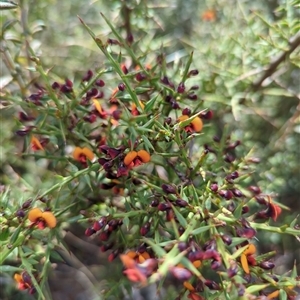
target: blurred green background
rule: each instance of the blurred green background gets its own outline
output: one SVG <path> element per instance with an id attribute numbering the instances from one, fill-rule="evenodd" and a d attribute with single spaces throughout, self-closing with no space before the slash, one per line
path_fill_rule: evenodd
<path id="1" fill-rule="evenodd" d="M 299 32 L 300 7 L 298 1 L 260 0 L 209 0 L 129 1 L 60 1 L 50 0 L 38 1 L 20 0 L 18 9 L 2 11 L 0 17 L 2 27 L 1 50 L 8 48 L 12 58 L 28 82 L 40 82 L 36 73 L 31 71 L 32 64 L 26 43 L 27 40 L 41 60 L 46 69 L 51 69 L 51 76 L 55 79 L 65 78 L 78 79 L 89 69 L 94 69 L 105 64 L 104 57 L 80 23 L 77 16 L 81 17 L 101 39 L 113 38 L 109 28 L 101 17 L 100 12 L 106 15 L 120 31 L 121 35 L 126 36 L 126 30 L 122 16 L 126 15 L 125 4 L 131 12 L 131 30 L 136 42 L 134 50 L 150 54 L 144 62 L 153 63 L 157 54 L 164 52 L 168 62 L 174 66 L 180 67 L 191 51 L 194 51 L 193 68 L 199 69 L 199 74 L 192 82 L 200 86 L 198 97 L 204 101 L 204 106 L 214 111 L 213 124 L 216 136 L 221 134 L 226 123 L 233 139 L 241 140 L 243 153 L 249 152 L 261 160 L 257 165 L 254 185 L 259 185 L 264 192 L 274 194 L 276 200 L 290 207 L 291 211 L 283 212 L 278 221 L 283 224 L 289 224 L 300 213 L 300 116 L 300 84 L 299 77 L 300 54 L 299 47 L 283 60 L 272 74 L 257 88 L 254 83 L 262 77 L 270 62 L 289 49 L 289 40 Z M 42 162 L 39 172 L 34 171 L 29 159 L 25 161 L 13 154 L 16 148 L 22 147 L 14 133 L 19 128 L 15 119 L 19 106 L 11 105 L 5 95 L 9 94 L 13 95 L 18 94 L 19 87 L 12 79 L 11 73 L 4 59 L 1 63 L 0 158 L 1 184 L 18 186 L 19 179 L 17 174 L 22 174 L 30 186 L 48 177 Z M 295 239 L 268 233 L 261 233 L 258 238 L 263 250 L 276 250 L 278 254 L 279 267 L 282 273 L 291 268 L 296 257 L 300 258 L 299 243 Z"/>

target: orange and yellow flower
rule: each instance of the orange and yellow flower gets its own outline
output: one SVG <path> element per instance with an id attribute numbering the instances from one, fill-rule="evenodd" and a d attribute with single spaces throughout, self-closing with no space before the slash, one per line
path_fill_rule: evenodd
<path id="1" fill-rule="evenodd" d="M 132 151 L 128 152 L 124 159 L 124 163 L 126 166 L 131 168 L 137 166 L 141 165 L 142 163 L 146 163 L 150 161 L 151 157 L 149 153 L 145 150 L 140 150 L 138 151 Z"/>
<path id="2" fill-rule="evenodd" d="M 85 165 L 87 161 L 87 159 L 91 161 L 94 159 L 94 154 L 89 148 L 85 147 L 84 148 L 76 147 L 74 150 L 73 154 L 73 158 L 81 163 Z"/>
<path id="3" fill-rule="evenodd" d="M 34 208 L 30 210 L 28 214 L 28 218 L 32 223 L 33 225 L 37 225 L 39 229 L 43 229 L 46 227 L 53 228 L 56 226 L 57 222 L 56 218 L 53 213 L 49 211 L 44 211 L 44 213 L 41 209 L 37 208 Z"/>
<path id="4" fill-rule="evenodd" d="M 30 143 L 32 150 L 36 151 L 40 150 L 44 150 L 43 146 L 37 137 L 33 136 L 32 135 Z"/>
<path id="5" fill-rule="evenodd" d="M 254 244 L 249 244 L 248 246 L 241 255 L 241 259 L 240 257 L 242 267 L 246 274 L 250 274 L 249 263 L 252 265 L 255 265 L 256 263 L 256 261 L 253 255 L 255 254 L 256 250 L 256 248 Z"/>
<path id="6" fill-rule="evenodd" d="M 201 119 L 197 116 L 184 128 L 186 132 L 192 132 L 190 133 L 197 132 L 201 132 L 203 127 L 203 123 Z M 183 115 L 179 117 L 177 121 L 180 122 L 186 121 L 190 117 L 187 115 Z"/>

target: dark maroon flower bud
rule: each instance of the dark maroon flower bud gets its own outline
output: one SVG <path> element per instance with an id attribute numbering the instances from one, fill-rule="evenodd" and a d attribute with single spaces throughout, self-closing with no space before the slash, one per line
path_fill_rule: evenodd
<path id="1" fill-rule="evenodd" d="M 135 77 L 137 81 L 141 82 L 142 81 L 146 79 L 147 78 L 145 74 L 141 73 L 137 73 Z"/>
<path id="2" fill-rule="evenodd" d="M 100 87 L 104 87 L 105 86 L 105 82 L 101 79 L 97 79 L 95 82 L 95 85 Z"/>
<path id="3" fill-rule="evenodd" d="M 120 45 L 120 42 L 118 40 L 114 39 L 108 38 L 107 43 L 111 45 Z"/>
<path id="4" fill-rule="evenodd" d="M 195 76 L 199 74 L 199 71 L 196 69 L 192 69 L 194 70 L 190 70 L 188 74 L 188 77 L 193 76 Z"/>
<path id="5" fill-rule="evenodd" d="M 203 255 L 203 251 L 197 250 L 195 251 L 193 251 L 189 252 L 188 257 L 188 259 L 192 262 L 193 262 L 200 259 L 200 256 L 202 259 Z"/>
<path id="6" fill-rule="evenodd" d="M 114 110 L 112 113 L 112 116 L 115 120 L 119 120 L 121 116 L 122 112 L 123 111 L 116 109 L 118 110 Z"/>
<path id="7" fill-rule="evenodd" d="M 90 123 L 94 123 L 97 119 L 97 115 L 93 113 L 90 114 L 83 117 L 83 120 Z"/>
<path id="8" fill-rule="evenodd" d="M 184 227 L 180 226 L 178 228 L 178 232 L 180 236 L 185 232 L 185 231 Z"/>
<path id="9" fill-rule="evenodd" d="M 107 222 L 106 217 L 102 217 L 98 220 L 100 221 L 96 221 L 93 225 L 93 229 L 96 231 L 99 231 L 100 230 L 105 226 Z"/>
<path id="10" fill-rule="evenodd" d="M 230 278 L 234 277 L 238 272 L 238 265 L 236 263 L 232 263 L 230 266 L 230 267 L 227 271 L 227 273 L 229 277 Z"/>
<path id="11" fill-rule="evenodd" d="M 36 127 L 34 126 L 25 126 L 23 129 L 19 130 L 18 130 L 14 133 L 19 136 L 25 136 L 34 128 Z"/>
<path id="12" fill-rule="evenodd" d="M 258 195 L 261 194 L 261 191 L 259 187 L 257 186 L 250 186 L 249 189 L 254 195 Z"/>
<path id="13" fill-rule="evenodd" d="M 221 261 L 218 261 L 214 260 L 213 262 L 212 260 L 211 267 L 212 270 L 216 270 L 220 268 L 222 264 L 221 265 Z"/>
<path id="14" fill-rule="evenodd" d="M 189 205 L 188 202 L 182 199 L 177 198 L 175 202 L 177 206 L 181 207 L 185 207 Z"/>
<path id="15" fill-rule="evenodd" d="M 72 87 L 67 86 L 69 85 L 63 84 L 65 85 L 61 85 L 60 90 L 62 93 L 68 93 L 72 92 Z"/>
<path id="16" fill-rule="evenodd" d="M 217 192 L 218 190 L 218 184 L 216 183 L 212 183 L 210 186 L 211 191 L 213 192 Z"/>
<path id="17" fill-rule="evenodd" d="M 103 166 L 105 164 L 111 161 L 111 159 L 103 158 L 99 158 L 98 160 L 99 164 Z"/>
<path id="18" fill-rule="evenodd" d="M 251 157 L 253 158 L 249 158 L 248 157 L 247 162 L 251 163 L 255 163 L 256 164 L 260 163 L 260 159 L 255 157 Z"/>
<path id="19" fill-rule="evenodd" d="M 220 190 L 219 193 L 219 195 L 227 200 L 229 200 L 233 198 L 233 193 L 229 190 Z"/>
<path id="20" fill-rule="evenodd" d="M 65 79 L 65 85 L 70 88 L 74 87 L 73 86 L 73 82 L 69 79 Z"/>
<path id="21" fill-rule="evenodd" d="M 108 231 L 111 232 L 115 230 L 119 225 L 119 220 L 114 219 L 110 220 L 107 224 L 108 224 Z"/>
<path id="22" fill-rule="evenodd" d="M 164 124 L 170 125 L 172 122 L 172 118 L 170 117 L 166 117 L 164 120 Z"/>
<path id="23" fill-rule="evenodd" d="M 226 234 L 222 235 L 221 236 L 221 237 L 223 241 L 226 245 L 231 245 L 232 241 L 232 237 L 228 235 L 224 235 Z"/>
<path id="24" fill-rule="evenodd" d="M 180 107 L 177 101 L 173 99 L 171 99 L 170 102 L 172 108 L 175 109 L 180 109 Z"/>
<path id="25" fill-rule="evenodd" d="M 121 162 L 117 170 L 117 177 L 124 176 L 128 176 L 129 174 L 129 169 L 122 163 Z M 104 167 L 106 164 L 103 166 Z"/>
<path id="26" fill-rule="evenodd" d="M 245 290 L 246 290 L 245 286 L 243 284 L 239 284 L 237 285 L 238 289 L 238 296 L 241 297 L 245 294 Z"/>
<path id="27" fill-rule="evenodd" d="M 89 90 L 88 90 L 86 94 L 87 99 L 88 98 L 92 98 L 97 96 L 99 92 L 97 88 L 93 88 Z"/>
<path id="28" fill-rule="evenodd" d="M 181 281 L 186 281 L 188 280 L 192 277 L 192 273 L 188 270 L 184 268 L 178 267 L 171 267 L 170 270 L 171 274 L 177 279 Z"/>
<path id="29" fill-rule="evenodd" d="M 51 87 L 53 88 L 51 89 L 58 89 L 62 86 L 57 82 L 54 82 Z"/>
<path id="30" fill-rule="evenodd" d="M 249 208 L 248 206 L 243 206 L 242 209 L 242 214 L 244 214 L 248 213 L 250 209 Z"/>
<path id="31" fill-rule="evenodd" d="M 227 205 L 227 209 L 231 212 L 233 212 L 235 209 L 235 205 L 233 201 L 232 201 Z"/>
<path id="32" fill-rule="evenodd" d="M 91 81 L 89 80 L 92 78 L 93 74 L 94 73 L 90 70 L 88 70 L 86 74 L 83 76 L 82 81 L 83 82 Z"/>
<path id="33" fill-rule="evenodd" d="M 185 242 L 179 242 L 177 246 L 178 246 L 179 251 L 181 252 L 187 249 L 188 248 L 188 244 Z"/>
<path id="34" fill-rule="evenodd" d="M 213 239 L 209 240 L 203 245 L 203 250 L 211 250 L 209 249 L 215 250 L 216 248 L 216 241 Z"/>
<path id="35" fill-rule="evenodd" d="M 110 171 L 114 164 L 114 161 L 113 160 L 109 160 L 109 161 L 103 164 L 103 169 L 106 171 Z M 118 174 L 117 175 L 118 177 Z"/>
<path id="36" fill-rule="evenodd" d="M 104 231 L 100 233 L 99 237 L 100 241 L 107 241 L 108 240 L 110 236 L 110 232 L 106 231 Z"/>
<path id="37" fill-rule="evenodd" d="M 167 209 L 166 212 L 166 221 L 170 222 L 172 220 L 175 218 L 175 215 L 172 209 Z"/>
<path id="38" fill-rule="evenodd" d="M 143 237 L 144 236 L 149 232 L 151 225 L 149 222 L 146 222 L 140 229 L 140 233 Z"/>
<path id="39" fill-rule="evenodd" d="M 198 116 L 201 117 L 203 119 L 209 120 L 213 118 L 213 112 L 212 110 L 208 110 L 208 111 L 202 113 Z"/>
<path id="40" fill-rule="evenodd" d="M 18 209 L 15 214 L 18 218 L 24 218 L 25 215 L 25 211 L 21 209 Z"/>
<path id="41" fill-rule="evenodd" d="M 100 188 L 106 190 L 108 190 L 114 187 L 115 185 L 116 187 L 116 183 L 112 182 L 110 183 L 104 183 L 100 184 Z"/>
<path id="42" fill-rule="evenodd" d="M 219 143 L 221 139 L 219 138 L 221 137 L 215 136 L 213 137 L 213 141 L 215 141 L 217 143 Z"/>
<path id="43" fill-rule="evenodd" d="M 253 238 L 256 234 L 256 233 L 255 229 L 251 228 L 239 228 L 241 229 L 237 229 L 236 232 L 237 236 L 249 239 Z"/>
<path id="44" fill-rule="evenodd" d="M 248 228 L 252 228 L 250 225 L 249 221 L 244 218 L 240 218 L 242 219 L 240 220 L 243 227 Z"/>
<path id="45" fill-rule="evenodd" d="M 133 43 L 134 39 L 132 33 L 128 33 L 127 37 L 126 38 L 127 43 L 130 45 Z"/>
<path id="46" fill-rule="evenodd" d="M 204 284 L 210 289 L 213 290 L 220 290 L 221 288 L 218 283 L 214 282 L 216 281 L 209 280 L 205 280 Z"/>
<path id="47" fill-rule="evenodd" d="M 25 122 L 35 120 L 35 118 L 30 116 L 29 116 L 23 112 L 19 112 L 19 119 L 21 122 Z"/>
<path id="48" fill-rule="evenodd" d="M 165 101 L 168 102 L 175 101 L 175 100 L 172 96 L 168 95 L 165 97 Z"/>
<path id="49" fill-rule="evenodd" d="M 170 84 L 169 80 L 167 76 L 163 76 L 165 77 L 161 78 L 161 82 L 166 85 L 169 85 Z"/>
<path id="50" fill-rule="evenodd" d="M 234 149 L 242 143 L 238 140 L 230 144 L 225 148 L 228 150 L 233 150 Z"/>
<path id="51" fill-rule="evenodd" d="M 85 235 L 89 237 L 89 236 L 93 235 L 96 231 L 92 228 L 87 228 L 85 231 Z"/>
<path id="52" fill-rule="evenodd" d="M 268 203 L 264 197 L 260 195 L 256 195 L 258 196 L 255 196 L 255 198 L 259 204 L 263 205 L 267 205 Z"/>
<path id="53" fill-rule="evenodd" d="M 111 262 L 117 257 L 119 253 L 119 249 L 115 249 L 117 250 L 112 251 L 108 257 L 108 261 Z"/>
<path id="54" fill-rule="evenodd" d="M 231 163 L 235 161 L 236 157 L 234 155 L 227 153 L 224 158 L 224 161 L 228 163 Z"/>
<path id="55" fill-rule="evenodd" d="M 30 287 L 28 291 L 29 294 L 32 295 L 36 293 L 36 291 L 35 287 Z"/>
<path id="56" fill-rule="evenodd" d="M 212 153 L 216 153 L 216 151 L 210 146 L 208 144 L 204 144 L 204 149 L 208 152 Z"/>
<path id="57" fill-rule="evenodd" d="M 153 207 L 157 207 L 159 204 L 159 200 L 158 199 L 154 199 L 153 201 L 152 199 L 150 206 Z"/>
<path id="58" fill-rule="evenodd" d="M 125 90 L 125 84 L 123 83 L 119 83 L 118 87 L 119 91 L 123 91 L 122 92 Z"/>
<path id="59" fill-rule="evenodd" d="M 235 197 L 243 197 L 244 196 L 242 192 L 238 189 L 234 188 L 235 189 L 231 189 L 231 190 Z"/>
<path id="60" fill-rule="evenodd" d="M 162 184 L 162 188 L 165 193 L 170 194 L 175 194 L 177 193 L 177 189 L 173 186 L 168 184 Z"/>
<path id="61" fill-rule="evenodd" d="M 187 108 L 184 108 L 182 111 L 182 115 L 185 115 L 190 116 L 191 112 L 191 109 Z"/>
<path id="62" fill-rule="evenodd" d="M 25 209 L 29 208 L 31 206 L 32 200 L 28 199 L 30 200 L 27 200 L 22 204 L 22 208 Z"/>
<path id="63" fill-rule="evenodd" d="M 190 93 L 187 95 L 188 99 L 193 100 L 197 100 L 198 98 L 198 96 L 197 95 L 193 93 Z"/>
<path id="64" fill-rule="evenodd" d="M 100 248 L 101 252 L 105 252 L 113 247 L 113 243 L 109 243 L 109 244 L 102 245 Z"/>
<path id="65" fill-rule="evenodd" d="M 183 82 L 179 83 L 179 84 L 177 88 L 177 92 L 180 94 L 184 93 L 185 89 L 185 85 L 184 82 Z"/>
<path id="66" fill-rule="evenodd" d="M 275 266 L 275 264 L 273 262 L 269 261 L 264 261 L 259 264 L 259 265 L 262 269 L 269 270 L 273 269 Z"/>
<path id="67" fill-rule="evenodd" d="M 139 246 L 137 249 L 137 251 L 141 254 L 145 252 L 146 252 L 147 248 L 147 245 L 144 243 L 143 243 L 140 245 Z"/>
<path id="68" fill-rule="evenodd" d="M 228 178 L 233 179 L 233 180 L 239 177 L 239 173 L 236 171 L 232 172 L 232 173 L 228 175 Z"/>
<path id="69" fill-rule="evenodd" d="M 190 87 L 190 90 L 198 90 L 199 89 L 199 85 L 192 85 L 194 86 Z"/>

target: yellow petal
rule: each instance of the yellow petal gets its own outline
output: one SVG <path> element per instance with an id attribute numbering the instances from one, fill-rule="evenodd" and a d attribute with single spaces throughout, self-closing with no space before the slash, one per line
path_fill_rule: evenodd
<path id="1" fill-rule="evenodd" d="M 187 281 L 183 281 L 185 282 L 183 284 L 186 289 L 192 292 L 193 291 L 196 289 L 192 286 L 192 284 Z"/>
<path id="2" fill-rule="evenodd" d="M 57 223 L 56 218 L 53 214 L 52 212 L 48 211 L 42 213 L 42 217 L 49 228 L 53 228 L 55 227 Z"/>
<path id="3" fill-rule="evenodd" d="M 137 156 L 145 163 L 149 162 L 151 157 L 149 153 L 145 150 L 140 150 L 137 152 Z"/>
<path id="4" fill-rule="evenodd" d="M 28 218 L 31 222 L 35 222 L 40 218 L 41 218 L 43 213 L 42 212 L 39 208 L 34 208 L 30 210 L 28 214 Z"/>
<path id="5" fill-rule="evenodd" d="M 137 152 L 135 151 L 131 151 L 128 153 L 127 154 L 124 159 L 124 163 L 127 167 L 137 156 Z"/>
<path id="6" fill-rule="evenodd" d="M 278 297 L 280 292 L 280 290 L 277 290 L 273 292 L 267 296 L 267 299 L 274 299 Z"/>
<path id="7" fill-rule="evenodd" d="M 89 148 L 85 147 L 82 149 L 82 154 L 84 154 L 88 159 L 92 161 L 94 158 L 94 154 Z"/>
<path id="8" fill-rule="evenodd" d="M 244 254 L 247 256 L 247 255 L 251 255 L 255 253 L 256 252 L 256 248 L 254 244 L 249 244 L 248 247 L 243 253 Z"/>
<path id="9" fill-rule="evenodd" d="M 39 140 L 34 136 L 32 136 L 31 139 L 31 147 L 35 150 L 44 150 L 44 149 Z"/>
<path id="10" fill-rule="evenodd" d="M 197 115 L 192 121 L 191 123 L 195 132 L 201 132 L 201 131 L 203 127 L 203 123 L 201 119 L 201 117 L 200 119 Z"/>
<path id="11" fill-rule="evenodd" d="M 22 276 L 21 275 L 16 273 L 15 275 L 14 273 L 14 280 L 18 283 L 22 283 L 23 281 Z"/>
<path id="12" fill-rule="evenodd" d="M 247 257 L 245 254 L 241 254 L 241 261 L 242 267 L 245 272 L 245 273 L 249 274 L 250 273 L 249 266 L 248 262 Z"/>

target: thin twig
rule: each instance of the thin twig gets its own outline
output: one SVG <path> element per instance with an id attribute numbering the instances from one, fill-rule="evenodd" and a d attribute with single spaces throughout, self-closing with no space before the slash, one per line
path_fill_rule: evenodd
<path id="1" fill-rule="evenodd" d="M 261 86 L 265 79 L 266 79 L 272 75 L 276 70 L 279 65 L 300 45 L 300 32 L 299 32 L 289 40 L 289 46 L 290 46 L 288 50 L 282 53 L 271 62 L 267 68 L 265 72 L 258 80 L 253 83 L 252 87 L 254 90 L 258 90 Z"/>

